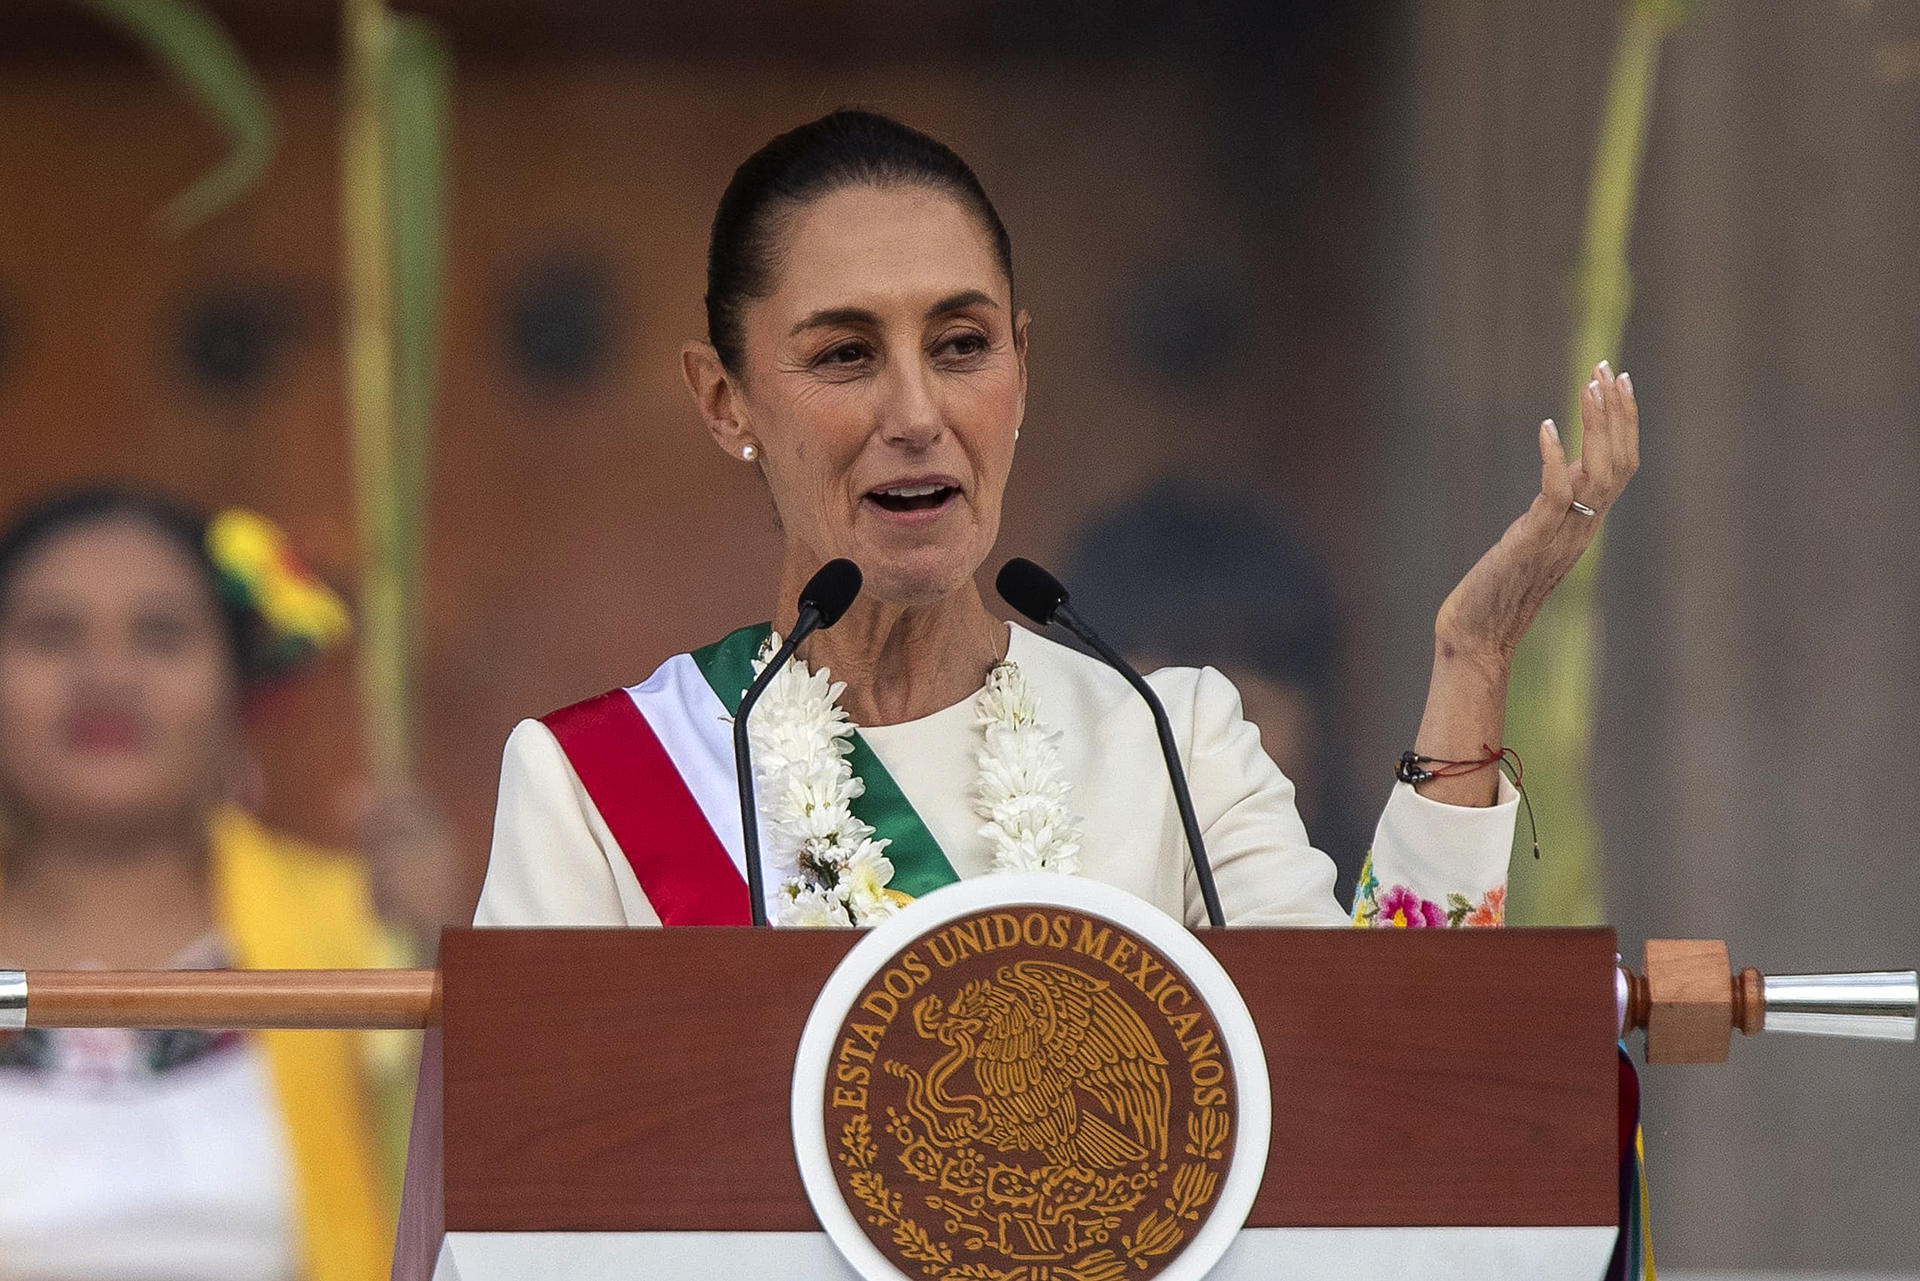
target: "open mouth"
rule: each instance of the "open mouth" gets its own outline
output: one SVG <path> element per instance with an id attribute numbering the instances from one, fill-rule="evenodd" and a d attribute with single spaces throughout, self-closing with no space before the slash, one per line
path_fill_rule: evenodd
<path id="1" fill-rule="evenodd" d="M 945 505 L 958 495 L 959 487 L 942 483 L 894 486 L 870 492 L 866 497 L 884 510 L 897 513 L 909 513 L 935 510 Z"/>

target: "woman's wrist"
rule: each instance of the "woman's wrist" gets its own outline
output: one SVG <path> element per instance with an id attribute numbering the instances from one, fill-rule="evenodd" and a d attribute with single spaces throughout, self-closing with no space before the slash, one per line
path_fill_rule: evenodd
<path id="1" fill-rule="evenodd" d="M 1476 759 L 1501 747 L 1511 655 L 1500 647 L 1461 641 L 1437 632 L 1427 704 L 1414 745 L 1415 753 L 1446 762 Z M 1423 797 L 1448 804 L 1479 807 L 1497 802 L 1497 769 L 1448 777 L 1435 777 L 1414 784 Z"/>
<path id="2" fill-rule="evenodd" d="M 1512 670 L 1513 652 L 1509 647 L 1480 640 L 1471 640 L 1436 631 L 1434 650 L 1434 664 L 1436 677 L 1442 672 L 1473 674 L 1500 692 L 1502 699 Z"/>

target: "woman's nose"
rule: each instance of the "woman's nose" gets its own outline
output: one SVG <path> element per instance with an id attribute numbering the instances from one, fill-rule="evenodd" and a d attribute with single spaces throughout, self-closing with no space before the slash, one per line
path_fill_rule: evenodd
<path id="1" fill-rule="evenodd" d="M 880 429 L 887 442 L 915 449 L 923 449 L 937 440 L 945 429 L 928 371 L 918 359 L 891 361 L 885 380 L 885 390 L 880 407 Z"/>
<path id="2" fill-rule="evenodd" d="M 77 665 L 79 678 L 91 689 L 112 692 L 118 692 L 138 683 L 141 666 L 138 653 L 133 646 L 96 638 L 81 649 Z"/>

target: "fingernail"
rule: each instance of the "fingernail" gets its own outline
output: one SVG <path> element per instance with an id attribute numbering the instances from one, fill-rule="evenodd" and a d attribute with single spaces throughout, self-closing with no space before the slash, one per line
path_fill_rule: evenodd
<path id="1" fill-rule="evenodd" d="M 1603 373 L 1609 371 L 1609 366 L 1607 361 L 1603 359 L 1599 364 L 1598 367 Z"/>
<path id="2" fill-rule="evenodd" d="M 1598 378 L 1589 382 L 1587 389 L 1590 393 L 1594 394 L 1596 398 L 1600 396 L 1600 384 Z"/>
<path id="3" fill-rule="evenodd" d="M 1631 392 L 1631 383 L 1630 374 L 1623 371 L 1618 377 L 1618 381 L 1622 387 Z"/>
<path id="4" fill-rule="evenodd" d="M 1558 443 L 1560 438 L 1556 425 L 1553 420 L 1550 418 L 1543 422 L 1544 429 L 1553 442 Z"/>

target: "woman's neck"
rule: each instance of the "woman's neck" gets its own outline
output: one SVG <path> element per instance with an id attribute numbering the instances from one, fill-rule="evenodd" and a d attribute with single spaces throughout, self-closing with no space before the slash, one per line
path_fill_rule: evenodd
<path id="1" fill-rule="evenodd" d="M 180 823 L 149 831 L 65 826 L 30 831 L 8 848 L 0 904 L 0 954 L 15 964 L 36 968 L 60 968 L 83 964 L 135 969 L 165 963 L 214 927 L 205 824 Z"/>
<path id="2" fill-rule="evenodd" d="M 1008 629 L 987 611 L 972 581 L 931 604 L 905 606 L 868 598 L 858 599 L 832 629 L 817 632 L 800 650 L 811 668 L 830 668 L 834 679 L 847 684 L 840 703 L 856 725 L 881 726 L 915 720 L 962 701 L 979 689 L 992 665 L 1006 655 Z M 796 610 L 790 603 L 776 617 L 776 628 L 785 634 L 795 620 Z M 782 595 L 787 602 L 797 600 L 800 584 Z"/>

